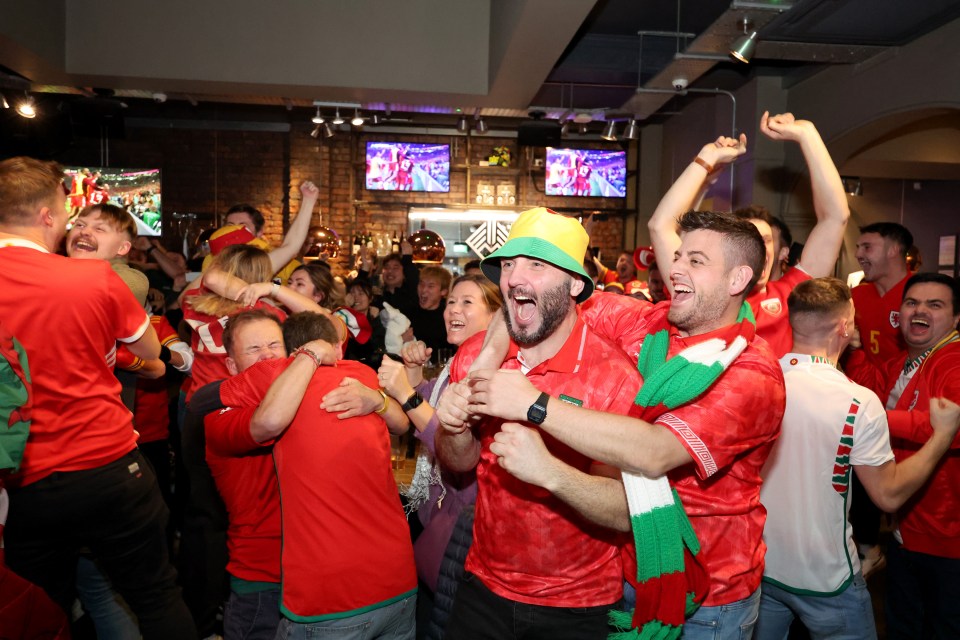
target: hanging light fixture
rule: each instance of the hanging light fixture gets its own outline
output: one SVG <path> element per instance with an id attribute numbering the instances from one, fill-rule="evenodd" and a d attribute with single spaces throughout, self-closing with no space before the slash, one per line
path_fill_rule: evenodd
<path id="1" fill-rule="evenodd" d="M 25 98 L 16 104 L 16 112 L 21 116 L 25 118 L 31 119 L 36 117 L 37 113 L 34 101 L 32 97 L 25 94 Z"/>
<path id="2" fill-rule="evenodd" d="M 747 31 L 752 27 L 752 23 L 747 17 L 743 17 L 739 23 L 743 31 L 743 35 L 737 38 L 731 45 L 729 53 L 735 60 L 748 64 L 753 56 L 756 47 L 757 31 Z"/>
<path id="3" fill-rule="evenodd" d="M 336 231 L 325 226 L 320 225 L 311 227 L 308 236 L 309 244 L 303 258 L 304 263 L 315 261 L 321 259 L 325 254 L 328 259 L 333 259 L 338 257 L 340 249 L 340 241 L 339 236 Z"/>
<path id="4" fill-rule="evenodd" d="M 382 120 L 380 115 L 376 113 L 373 113 L 370 118 L 370 124 L 375 125 L 376 125 L 380 124 Z"/>
<path id="5" fill-rule="evenodd" d="M 3 109 L 7 109 L 11 108 L 9 103 L 4 95 L 0 94 L 0 105 Z"/>
<path id="6" fill-rule="evenodd" d="M 351 120 L 351 124 L 356 127 L 361 127 L 364 123 L 364 119 L 360 115 L 358 109 L 355 109 L 355 115 Z"/>
<path id="7" fill-rule="evenodd" d="M 426 225 L 425 221 L 421 221 L 421 229 L 410 235 L 407 241 L 413 246 L 412 256 L 414 264 L 437 264 L 442 263 L 446 251 L 444 242 L 441 236 L 432 230 L 426 229 Z"/>
<path id="8" fill-rule="evenodd" d="M 635 140 L 639 138 L 639 127 L 637 126 L 636 119 L 630 118 L 625 128 L 623 135 L 625 139 Z"/>
<path id="9" fill-rule="evenodd" d="M 335 135 L 335 131 L 329 122 L 325 122 L 321 125 L 322 129 L 322 132 L 325 138 L 331 138 Z"/>
<path id="10" fill-rule="evenodd" d="M 604 140 L 613 141 L 617 141 L 616 130 L 616 122 L 613 120 L 609 120 L 606 124 L 602 133 L 601 136 Z"/>
<path id="11" fill-rule="evenodd" d="M 313 129 L 310 134 L 311 137 L 317 139 L 320 134 L 322 130 L 322 128 L 321 124 L 317 124 Z"/>
<path id="12" fill-rule="evenodd" d="M 570 128 L 570 119 L 565 119 L 562 124 L 560 132 L 562 138 L 568 135 Z"/>
<path id="13" fill-rule="evenodd" d="M 332 121 L 334 125 L 340 125 L 344 123 L 344 119 L 340 116 L 339 112 L 339 108 L 336 109 L 335 117 Z"/>
<path id="14" fill-rule="evenodd" d="M 318 105 L 315 116 L 311 119 L 312 123 L 319 125 L 324 123 L 325 121 L 320 112 L 320 108 Z"/>
<path id="15" fill-rule="evenodd" d="M 475 127 L 477 134 L 485 134 L 489 129 L 487 123 L 479 116 L 477 116 Z"/>
<path id="16" fill-rule="evenodd" d="M 459 133 L 466 134 L 469 129 L 469 124 L 466 115 L 461 115 L 458 120 L 456 128 Z"/>

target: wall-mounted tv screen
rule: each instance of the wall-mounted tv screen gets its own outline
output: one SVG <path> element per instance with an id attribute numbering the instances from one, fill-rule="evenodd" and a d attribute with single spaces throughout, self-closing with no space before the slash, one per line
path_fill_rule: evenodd
<path id="1" fill-rule="evenodd" d="M 129 211 L 136 223 L 139 235 L 160 236 L 162 219 L 161 196 L 161 173 L 159 169 L 135 169 L 117 168 L 75 167 L 65 169 L 66 178 L 65 183 L 69 191 L 65 206 L 72 215 L 78 214 L 80 210 L 89 205 L 104 203 L 114 204 Z"/>
<path id="2" fill-rule="evenodd" d="M 546 174 L 545 187 L 547 196 L 567 196 L 624 198 L 626 194 L 626 152 L 621 150 L 607 150 L 546 147 Z"/>
<path id="3" fill-rule="evenodd" d="M 450 192 L 450 149 L 448 144 L 434 144 L 391 142 L 367 142 L 366 151 L 366 188 L 372 190 L 429 192 Z"/>

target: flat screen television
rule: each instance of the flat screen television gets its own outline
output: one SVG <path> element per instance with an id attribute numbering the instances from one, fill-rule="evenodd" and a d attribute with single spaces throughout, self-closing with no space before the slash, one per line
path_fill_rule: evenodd
<path id="1" fill-rule="evenodd" d="M 366 142 L 366 188 L 370 190 L 428 192 L 450 192 L 450 148 L 448 144 L 435 144 L 392 142 Z"/>
<path id="2" fill-rule="evenodd" d="M 607 150 L 546 147 L 546 168 L 545 191 L 548 196 L 596 197 L 622 198 L 626 197 L 626 152 L 621 150 Z"/>
<path id="3" fill-rule="evenodd" d="M 136 223 L 139 235 L 152 236 L 160 236 L 162 221 L 161 190 L 161 169 L 139 169 L 84 167 L 69 167 L 65 169 L 66 176 L 65 183 L 69 191 L 66 204 L 68 210 L 73 216 L 88 205 L 104 203 L 114 204 L 129 211 Z"/>

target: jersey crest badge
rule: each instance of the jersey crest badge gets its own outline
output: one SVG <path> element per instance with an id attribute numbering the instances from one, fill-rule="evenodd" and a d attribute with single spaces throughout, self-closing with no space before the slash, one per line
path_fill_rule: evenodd
<path id="1" fill-rule="evenodd" d="M 896 311 L 891 311 L 889 317 L 889 322 L 892 328 L 900 328 L 900 315 L 898 310 Z"/>
<path id="2" fill-rule="evenodd" d="M 782 301 L 778 298 L 770 298 L 772 299 L 763 300 L 760 304 L 761 308 L 769 314 L 775 316 L 780 315 L 783 309 Z"/>

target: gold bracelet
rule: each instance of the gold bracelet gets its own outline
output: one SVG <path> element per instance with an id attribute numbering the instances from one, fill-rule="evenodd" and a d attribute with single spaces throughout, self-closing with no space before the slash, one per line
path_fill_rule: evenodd
<path id="1" fill-rule="evenodd" d="M 693 159 L 693 162 L 705 169 L 708 174 L 712 174 L 716 168 L 698 156 Z"/>
<path id="2" fill-rule="evenodd" d="M 388 410 L 389 399 L 383 388 L 378 388 L 377 391 L 383 398 L 383 406 L 379 409 L 374 412 L 379 415 L 383 415 Z"/>
<path id="3" fill-rule="evenodd" d="M 292 355 L 296 356 L 302 354 L 306 354 L 312 359 L 318 369 L 322 366 L 322 362 L 319 356 L 310 350 L 302 346 L 295 350 Z"/>

